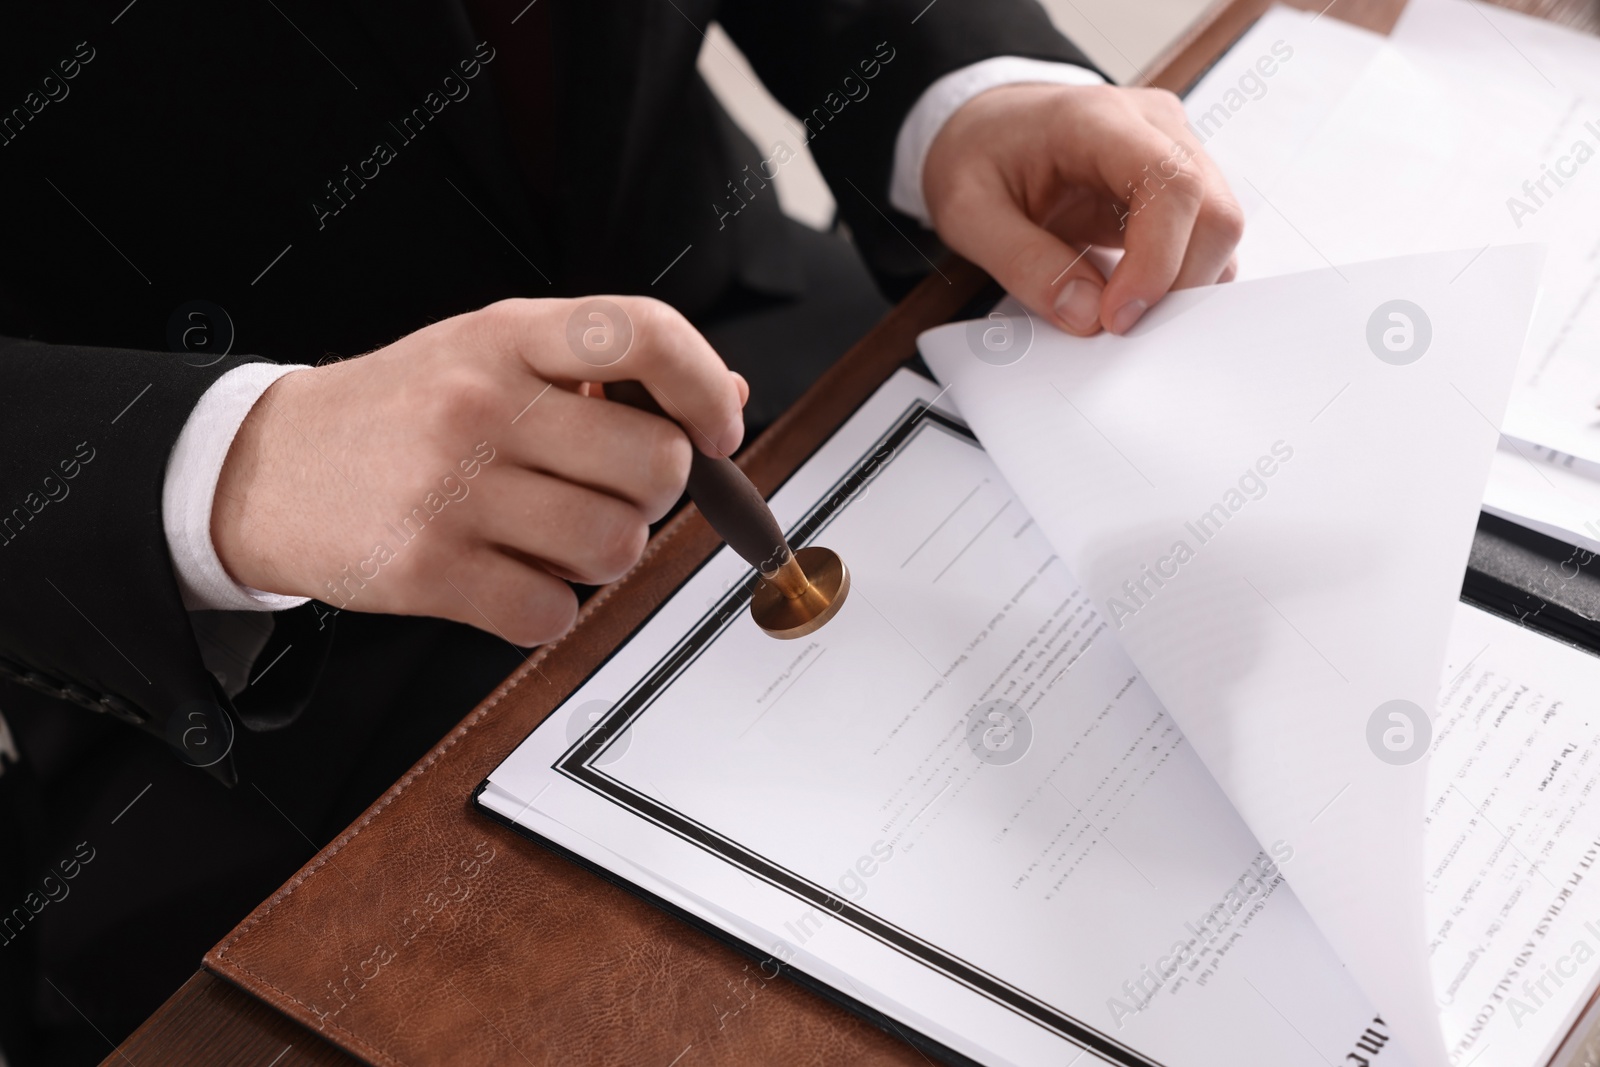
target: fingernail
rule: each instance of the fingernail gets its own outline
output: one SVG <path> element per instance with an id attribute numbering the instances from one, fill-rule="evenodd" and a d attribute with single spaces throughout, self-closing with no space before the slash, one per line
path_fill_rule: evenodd
<path id="1" fill-rule="evenodd" d="M 1075 330 L 1082 332 L 1092 331 L 1098 323 L 1102 287 L 1089 280 L 1075 277 L 1062 289 L 1055 302 L 1055 310 L 1062 320 Z"/>
<path id="2" fill-rule="evenodd" d="M 1123 305 L 1113 316 L 1111 324 L 1112 333 L 1123 334 L 1133 327 L 1148 308 L 1148 304 L 1140 299 L 1134 299 Z"/>
<path id="3" fill-rule="evenodd" d="M 740 404 L 741 408 L 747 404 L 750 393 L 750 388 L 747 380 L 742 375 L 737 372 L 730 372 L 733 376 L 735 380 L 737 389 L 740 399 Z"/>

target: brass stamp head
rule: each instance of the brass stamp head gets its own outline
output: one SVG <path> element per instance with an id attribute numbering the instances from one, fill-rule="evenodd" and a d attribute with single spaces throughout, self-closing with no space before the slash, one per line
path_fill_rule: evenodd
<path id="1" fill-rule="evenodd" d="M 819 546 L 800 548 L 772 577 L 763 577 L 752 598 L 751 613 L 756 624 L 769 635 L 781 639 L 795 639 L 815 632 L 837 614 L 849 591 L 850 581 L 848 570 L 836 552 Z"/>

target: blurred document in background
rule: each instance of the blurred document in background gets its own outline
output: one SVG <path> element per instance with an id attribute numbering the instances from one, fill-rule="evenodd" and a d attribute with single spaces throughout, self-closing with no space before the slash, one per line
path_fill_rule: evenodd
<path id="1" fill-rule="evenodd" d="M 1335 21 L 1279 8 L 1269 13 L 1187 96 L 1191 125 L 1220 164 L 1251 219 L 1239 252 L 1242 277 L 1256 277 L 1436 250 L 1544 243 L 1550 258 L 1503 428 L 1508 440 L 1494 459 L 1485 508 L 1585 547 L 1600 548 L 1600 483 L 1567 462 L 1565 479 L 1542 469 L 1563 456 L 1600 462 L 1600 130 L 1600 39 L 1468 0 L 1412 0 L 1389 40 Z M 1261 58 L 1285 54 L 1289 60 L 1258 65 Z"/>

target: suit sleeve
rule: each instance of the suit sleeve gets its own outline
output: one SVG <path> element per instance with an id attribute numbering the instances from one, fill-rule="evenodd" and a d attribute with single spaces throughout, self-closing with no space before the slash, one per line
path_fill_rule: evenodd
<path id="1" fill-rule="evenodd" d="M 774 4 L 767 0 L 725 0 L 717 15 L 776 97 L 803 125 L 792 132 L 809 146 L 825 176 L 859 248 L 887 291 L 896 296 L 911 286 L 942 251 L 933 235 L 888 202 L 898 128 L 923 92 L 939 78 L 982 60 L 1006 55 L 1066 63 L 1095 69 L 1085 55 L 1056 30 L 1035 0 L 856 0 L 830 0 L 814 4 Z"/>
<path id="2" fill-rule="evenodd" d="M 202 664 L 189 616 L 182 602 L 163 527 L 162 494 L 168 456 L 191 411 L 212 382 L 251 357 L 212 357 L 0 340 L 0 604 L 0 677 L 91 711 L 108 714 L 152 733 L 176 749 L 180 757 L 224 780 L 230 780 L 234 707 Z M 322 658 L 309 652 L 266 692 L 251 698 L 279 704 L 304 702 Z M 317 644 L 317 618 L 307 611 L 291 612 L 267 649 L 293 638 Z"/>

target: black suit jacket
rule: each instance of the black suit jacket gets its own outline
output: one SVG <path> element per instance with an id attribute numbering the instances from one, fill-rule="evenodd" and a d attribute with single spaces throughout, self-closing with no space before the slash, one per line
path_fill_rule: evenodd
<path id="1" fill-rule="evenodd" d="M 207 763 L 232 737 L 222 706 L 259 725 L 294 715 L 315 677 L 323 618 L 309 608 L 283 614 L 261 664 L 294 641 L 301 647 L 232 706 L 203 667 L 175 583 L 160 516 L 167 455 L 197 398 L 224 372 L 252 358 L 307 362 L 362 353 L 435 320 L 505 297 L 612 291 L 656 294 L 693 314 L 734 284 L 781 295 L 797 286 L 769 179 L 784 153 L 751 145 L 724 114 L 694 70 L 706 26 L 720 20 L 783 104 L 806 124 L 784 147 L 809 140 L 859 248 L 891 291 L 926 269 L 911 241 L 931 238 L 886 203 L 894 137 L 913 101 L 939 76 L 986 57 L 1008 54 L 1085 63 L 1029 0 L 538 0 L 544 11 L 495 27 L 474 26 L 459 0 L 250 0 L 222 5 L 183 0 L 15 5 L 0 15 L 0 485 L 0 677 L 142 725 Z M 554 124 L 535 147 L 551 168 L 536 180 L 518 163 L 505 103 L 495 92 L 494 64 L 537 63 L 544 55 Z M 538 14 L 548 19 L 544 51 L 534 48 Z M 554 203 L 528 193 L 548 180 Z"/>

